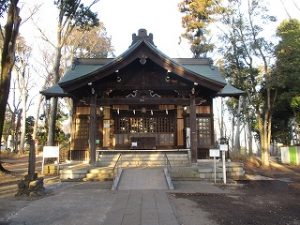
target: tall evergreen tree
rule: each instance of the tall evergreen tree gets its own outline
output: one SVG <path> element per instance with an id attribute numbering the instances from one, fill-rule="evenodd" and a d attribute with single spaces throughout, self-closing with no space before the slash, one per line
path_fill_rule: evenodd
<path id="1" fill-rule="evenodd" d="M 296 19 L 290 19 L 282 22 L 277 29 L 277 36 L 281 39 L 276 48 L 275 54 L 276 56 L 275 72 L 280 79 L 281 86 L 275 108 L 275 116 L 274 120 L 275 126 L 273 126 L 274 134 L 274 138 L 283 143 L 288 144 L 292 138 L 292 127 L 296 128 L 295 132 L 297 133 L 296 137 L 299 136 L 300 112 L 300 41 L 300 21 Z M 297 138 L 293 140 L 298 144 L 300 140 Z"/>
<path id="2" fill-rule="evenodd" d="M 179 9 L 184 15 L 182 19 L 182 24 L 185 30 L 183 37 L 190 41 L 191 46 L 191 50 L 194 56 L 194 58 L 198 58 L 202 56 L 206 56 L 207 53 L 213 51 L 214 45 L 210 41 L 210 36 L 209 25 L 216 21 L 216 16 L 224 13 L 225 8 L 220 5 L 222 0 L 182 0 L 179 4 Z"/>
<path id="3" fill-rule="evenodd" d="M 57 6 L 59 14 L 57 24 L 57 34 L 56 32 L 57 39 L 54 63 L 53 66 L 53 84 L 57 83 L 60 77 L 60 73 L 62 54 L 62 49 L 72 31 L 76 28 L 87 30 L 99 24 L 99 21 L 96 13 L 91 10 L 91 6 L 95 4 L 99 0 L 95 0 L 88 6 L 84 5 L 81 0 L 57 0 L 53 2 Z M 51 109 L 49 121 L 48 145 L 54 145 L 54 141 L 55 123 L 57 111 L 57 98 L 51 98 Z"/>

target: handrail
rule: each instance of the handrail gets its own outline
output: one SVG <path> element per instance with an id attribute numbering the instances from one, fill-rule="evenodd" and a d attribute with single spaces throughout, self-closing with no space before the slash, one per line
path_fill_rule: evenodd
<path id="1" fill-rule="evenodd" d="M 172 166 L 171 165 L 170 161 L 167 155 L 167 153 L 164 153 L 164 156 L 166 160 L 165 161 L 165 166 L 167 167 L 168 171 L 170 171 Z"/>
<path id="2" fill-rule="evenodd" d="M 120 168 L 118 167 L 117 167 L 121 158 L 122 158 L 122 153 L 120 153 L 116 162 L 115 163 L 114 167 L 113 168 L 113 172 L 115 176 L 115 172 L 116 168 Z"/>

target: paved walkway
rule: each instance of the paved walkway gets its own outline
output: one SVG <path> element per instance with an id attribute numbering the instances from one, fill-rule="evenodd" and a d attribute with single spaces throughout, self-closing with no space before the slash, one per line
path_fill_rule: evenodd
<path id="1" fill-rule="evenodd" d="M 189 216 L 181 220 L 183 215 L 186 215 L 193 208 L 188 208 L 182 211 L 177 212 L 168 193 L 174 191 L 162 190 L 127 190 L 111 191 L 110 189 L 112 182 L 71 182 L 69 183 L 60 183 L 48 188 L 52 190 L 49 195 L 43 198 L 31 201 L 27 198 L 23 199 L 17 199 L 13 197 L 0 198 L 0 224 L 19 225 L 70 225 L 68 224 L 77 225 L 178 225 L 183 223 L 188 225 L 211 224 L 205 220 L 205 216 L 201 217 L 201 223 L 194 223 Z M 175 192 L 197 192 L 224 193 L 221 189 L 210 183 L 181 181 L 179 182 L 174 182 Z"/>
<path id="2" fill-rule="evenodd" d="M 131 168 L 127 169 L 124 169 L 122 173 L 121 179 L 118 188 L 118 190 L 168 190 L 168 188 L 164 173 L 163 168 Z"/>
<path id="3" fill-rule="evenodd" d="M 104 222 L 105 225 L 178 225 L 175 215 L 169 202 L 167 194 L 163 191 L 153 191 L 145 190 L 143 191 L 122 191 L 118 192 L 117 198 L 107 216 Z"/>

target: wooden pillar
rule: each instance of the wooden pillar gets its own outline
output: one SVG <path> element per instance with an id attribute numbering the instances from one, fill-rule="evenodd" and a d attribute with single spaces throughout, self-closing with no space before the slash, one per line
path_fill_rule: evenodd
<path id="1" fill-rule="evenodd" d="M 190 121 L 191 143 L 191 159 L 192 163 L 197 163 L 198 156 L 197 155 L 197 145 L 198 147 L 197 138 L 196 121 L 196 110 L 195 99 L 195 95 L 191 95 L 190 98 Z"/>
<path id="2" fill-rule="evenodd" d="M 89 133 L 89 148 L 90 152 L 89 157 L 90 158 L 89 162 L 90 164 L 94 164 L 96 161 L 96 129 L 97 125 L 96 112 L 97 94 L 93 94 L 91 97 L 90 102 L 90 114 Z"/>
<path id="3" fill-rule="evenodd" d="M 70 141 L 69 152 L 69 160 L 72 160 L 72 152 L 75 148 L 75 142 L 74 144 L 75 140 L 76 136 L 75 137 L 76 133 L 76 129 L 78 128 L 76 128 L 77 112 L 77 102 L 76 104 L 73 100 L 72 113 L 71 111 L 72 116 L 71 133 Z"/>
<path id="4" fill-rule="evenodd" d="M 183 110 L 182 106 L 177 106 L 177 147 L 183 147 L 184 145 L 184 132 L 183 134 L 184 126 Z"/>

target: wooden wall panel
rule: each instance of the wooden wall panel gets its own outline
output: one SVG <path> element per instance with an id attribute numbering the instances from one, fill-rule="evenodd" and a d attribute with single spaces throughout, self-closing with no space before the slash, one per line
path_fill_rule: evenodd
<path id="1" fill-rule="evenodd" d="M 165 109 L 171 110 L 175 109 L 175 105 L 159 105 L 159 110 L 167 110 Z"/>
<path id="2" fill-rule="evenodd" d="M 90 107 L 88 106 L 84 107 L 77 107 L 76 110 L 76 115 L 89 115 L 90 113 Z"/>
<path id="3" fill-rule="evenodd" d="M 196 109 L 196 113 L 199 114 L 210 114 L 211 113 L 210 106 L 197 106 Z"/>
<path id="4" fill-rule="evenodd" d="M 103 147 L 109 147 L 111 143 L 110 142 L 111 123 L 111 117 L 110 108 L 104 108 L 103 111 Z"/>
<path id="5" fill-rule="evenodd" d="M 184 144 L 184 123 L 183 112 L 183 108 L 181 107 L 182 108 L 177 108 L 177 146 L 183 146 Z"/>

